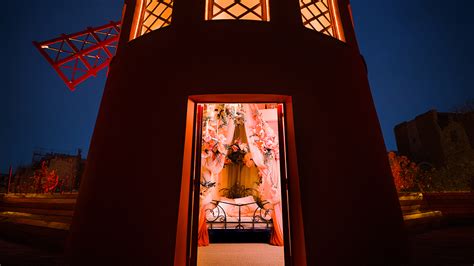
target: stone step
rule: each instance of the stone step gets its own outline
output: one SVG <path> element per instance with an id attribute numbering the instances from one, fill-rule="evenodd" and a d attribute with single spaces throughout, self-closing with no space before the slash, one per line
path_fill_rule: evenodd
<path id="1" fill-rule="evenodd" d="M 15 212 L 0 212 L 0 222 L 2 223 L 6 222 L 10 223 L 31 225 L 32 226 L 43 227 L 62 230 L 69 230 L 70 224 L 73 217 L 55 216 L 35 215 L 35 214 Z"/>

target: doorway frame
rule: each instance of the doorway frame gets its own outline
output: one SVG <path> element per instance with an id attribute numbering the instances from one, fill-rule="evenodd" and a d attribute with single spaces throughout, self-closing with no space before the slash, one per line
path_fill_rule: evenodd
<path id="1" fill-rule="evenodd" d="M 192 95 L 188 97 L 186 117 L 186 127 L 181 186 L 175 249 L 175 265 L 188 265 L 193 266 L 197 264 L 197 253 L 198 249 L 197 242 L 197 229 L 199 213 L 200 158 L 197 153 L 200 149 L 202 132 L 199 119 L 202 119 L 202 109 L 198 108 L 198 104 L 213 103 L 272 103 L 281 104 L 284 108 L 278 108 L 278 128 L 280 149 L 282 210 L 283 220 L 285 265 L 306 265 L 306 256 L 300 195 L 294 124 L 293 117 L 293 108 L 292 97 L 287 95 L 253 94 L 212 94 L 208 95 Z"/>

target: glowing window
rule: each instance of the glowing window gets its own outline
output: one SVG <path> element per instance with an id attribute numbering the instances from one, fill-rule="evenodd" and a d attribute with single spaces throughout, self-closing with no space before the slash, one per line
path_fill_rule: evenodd
<path id="1" fill-rule="evenodd" d="M 303 25 L 308 28 L 325 34 L 334 37 L 334 33 L 333 24 L 330 11 L 329 6 L 328 0 L 300 0 L 300 5 Z"/>
<path id="2" fill-rule="evenodd" d="M 160 28 L 170 25 L 172 17 L 173 0 L 147 0 L 145 5 L 142 23 L 141 31 L 141 35 L 145 34 Z"/>
<path id="3" fill-rule="evenodd" d="M 207 0 L 206 16 L 205 19 L 208 20 L 250 20 L 265 21 L 269 21 L 268 6 L 268 0 Z"/>

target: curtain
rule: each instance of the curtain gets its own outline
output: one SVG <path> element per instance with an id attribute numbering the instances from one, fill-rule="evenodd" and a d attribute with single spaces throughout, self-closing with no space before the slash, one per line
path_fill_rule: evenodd
<path id="1" fill-rule="evenodd" d="M 248 165 L 230 164 L 226 164 L 220 174 L 219 181 L 217 188 L 218 192 L 221 189 L 229 188 L 238 183 L 238 184 L 243 186 L 247 188 L 251 188 L 258 189 L 257 181 L 259 181 L 258 172 L 258 168 L 250 161 Z M 233 141 L 239 139 L 243 143 L 248 143 L 248 141 L 243 123 L 235 126 L 235 129 L 233 137 Z"/>
<path id="2" fill-rule="evenodd" d="M 200 206 L 198 230 L 198 246 L 205 246 L 209 245 L 209 238 L 205 215 L 205 210 L 213 208 L 212 200 L 218 198 L 218 192 L 217 185 L 219 182 L 220 173 L 223 168 L 227 151 L 226 146 L 231 143 L 234 135 L 235 125 L 232 119 L 223 120 L 218 118 L 218 113 L 214 104 L 208 104 L 204 110 L 202 131 L 201 166 L 201 175 Z"/>
<path id="3" fill-rule="evenodd" d="M 280 194 L 280 172 L 278 144 L 278 136 L 272 129 L 263 119 L 256 104 L 245 104 L 244 108 L 246 116 L 245 127 L 248 140 L 249 149 L 252 155 L 253 160 L 255 164 L 259 169 L 259 173 L 262 178 L 262 183 L 260 186 L 260 194 L 262 199 L 269 201 L 272 206 L 273 210 L 272 214 L 273 228 L 270 244 L 279 246 L 283 246 L 283 235 L 282 212 Z"/>

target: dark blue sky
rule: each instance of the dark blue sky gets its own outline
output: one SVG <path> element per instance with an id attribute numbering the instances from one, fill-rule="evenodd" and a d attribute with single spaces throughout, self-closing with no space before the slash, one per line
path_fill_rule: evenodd
<path id="1" fill-rule="evenodd" d="M 30 163 L 33 149 L 38 147 L 73 153 L 80 147 L 87 152 L 105 82 L 105 73 L 80 85 L 75 92 L 70 92 L 53 70 L 33 47 L 31 41 L 42 41 L 56 37 L 61 33 L 70 33 L 82 30 L 88 26 L 97 26 L 120 18 L 123 0 L 87 0 L 79 1 L 47 0 L 41 1 L 27 0 L 23 1 L 7 1 L 3 5 L 3 14 L 0 18 L 0 27 L 3 39 L 0 43 L 3 61 L 1 68 L 0 107 L 0 172 L 6 172 L 10 164 L 17 165 Z M 436 0 L 414 0 L 410 1 L 390 0 L 352 0 L 352 6 L 356 30 L 361 51 L 367 61 L 372 92 L 388 150 L 396 149 L 393 131 L 394 125 L 434 108 L 443 111 L 449 111 L 455 106 L 474 97 L 473 75 L 474 63 L 474 24 L 472 18 L 473 2 L 469 0 L 446 1 Z"/>

